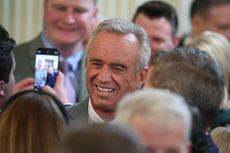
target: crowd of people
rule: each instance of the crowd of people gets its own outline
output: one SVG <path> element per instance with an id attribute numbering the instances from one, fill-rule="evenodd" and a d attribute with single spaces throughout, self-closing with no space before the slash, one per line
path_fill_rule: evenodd
<path id="1" fill-rule="evenodd" d="M 177 34 L 179 24 L 176 9 L 166 2 L 150 0 L 138 7 L 131 21 L 119 18 L 99 20 L 97 0 L 44 0 L 43 29 L 37 37 L 29 42 L 17 45 L 6 29 L 0 24 L 0 153 L 122 153 L 230 153 L 230 133 L 230 104 L 229 100 L 230 88 L 230 70 L 229 66 L 230 56 L 230 0 L 193 0 L 191 7 L 191 32 L 180 38 Z M 42 61 L 35 62 L 35 52 L 37 48 L 57 48 L 60 52 L 60 58 L 59 65 L 61 69 L 56 74 L 56 79 L 51 82 L 44 81 L 42 90 L 34 90 L 34 86 L 39 83 L 33 79 L 36 74 L 42 77 L 43 71 L 38 71 Z M 44 73 L 48 78 L 47 72 L 54 73 L 51 66 Z"/>

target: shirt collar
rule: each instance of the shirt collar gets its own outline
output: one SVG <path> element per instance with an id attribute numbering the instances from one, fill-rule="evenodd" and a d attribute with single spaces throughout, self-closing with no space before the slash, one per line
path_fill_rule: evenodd
<path id="1" fill-rule="evenodd" d="M 90 98 L 89 99 L 88 109 L 89 117 L 89 123 L 105 123 L 105 122 L 95 111 L 92 106 L 92 104 Z"/>
<path id="2" fill-rule="evenodd" d="M 79 64 L 82 58 L 84 52 L 84 48 L 82 47 L 81 49 L 74 52 L 75 53 L 65 59 L 68 64 L 70 64 L 74 72 L 76 71 L 79 66 Z M 46 48 L 56 48 L 47 38 L 44 33 L 45 32 L 42 32 L 41 37 L 42 42 Z M 63 61 L 64 59 L 61 55 L 60 57 L 60 61 Z"/>
<path id="3" fill-rule="evenodd" d="M 77 51 L 73 54 L 65 59 L 71 66 L 72 67 L 74 72 L 77 70 L 80 64 L 79 64 L 82 58 L 84 51 L 84 50 L 82 47 L 81 49 Z"/>
<path id="4" fill-rule="evenodd" d="M 42 42 L 46 48 L 55 48 L 53 44 L 52 46 L 52 43 L 48 41 L 47 37 L 45 35 L 43 31 L 41 34 L 41 38 Z"/>

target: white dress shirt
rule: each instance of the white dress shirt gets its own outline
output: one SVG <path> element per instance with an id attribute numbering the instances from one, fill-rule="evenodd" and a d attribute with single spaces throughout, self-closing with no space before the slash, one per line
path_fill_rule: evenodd
<path id="1" fill-rule="evenodd" d="M 92 104 L 90 98 L 89 99 L 88 108 L 89 122 L 90 124 L 95 123 L 105 123 L 105 122 L 95 111 L 92 106 Z"/>

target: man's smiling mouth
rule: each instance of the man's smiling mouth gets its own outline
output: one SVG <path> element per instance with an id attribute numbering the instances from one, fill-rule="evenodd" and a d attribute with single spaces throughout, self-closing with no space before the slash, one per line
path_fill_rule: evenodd
<path id="1" fill-rule="evenodd" d="M 110 93 L 116 90 L 112 88 L 101 87 L 97 85 L 96 84 L 96 88 L 101 92 L 105 92 Z"/>

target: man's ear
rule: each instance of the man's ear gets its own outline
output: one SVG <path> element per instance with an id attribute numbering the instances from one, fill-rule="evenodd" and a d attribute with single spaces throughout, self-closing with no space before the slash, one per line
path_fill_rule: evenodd
<path id="1" fill-rule="evenodd" d="M 87 66 L 87 60 L 86 56 L 84 60 L 85 66 L 86 68 Z"/>
<path id="2" fill-rule="evenodd" d="M 147 66 L 141 70 L 140 73 L 139 83 L 138 88 L 141 88 L 144 84 L 147 77 L 148 72 L 149 68 Z"/>
<path id="3" fill-rule="evenodd" d="M 174 49 L 175 48 L 177 48 L 179 44 L 180 40 L 180 37 L 175 35 L 173 38 Z"/>
<path id="4" fill-rule="evenodd" d="M 154 63 L 153 65 L 149 65 L 149 68 L 145 83 L 144 87 L 149 88 L 154 88 L 153 82 L 155 81 L 153 81 L 154 77 L 153 79 L 154 71 Z"/>
<path id="5" fill-rule="evenodd" d="M 191 153 L 192 148 L 191 143 L 187 144 L 186 145 L 186 153 Z"/>
<path id="6" fill-rule="evenodd" d="M 192 36 L 196 35 L 202 32 L 203 30 L 204 32 L 205 23 L 204 19 L 200 16 L 198 15 L 194 15 L 191 21 L 192 25 Z"/>
<path id="7" fill-rule="evenodd" d="M 96 6 L 94 11 L 93 14 L 94 19 L 98 19 L 98 13 L 99 9 L 98 6 Z"/>
<path id="8" fill-rule="evenodd" d="M 0 97 L 6 96 L 5 95 L 5 83 L 2 79 L 0 82 Z"/>

